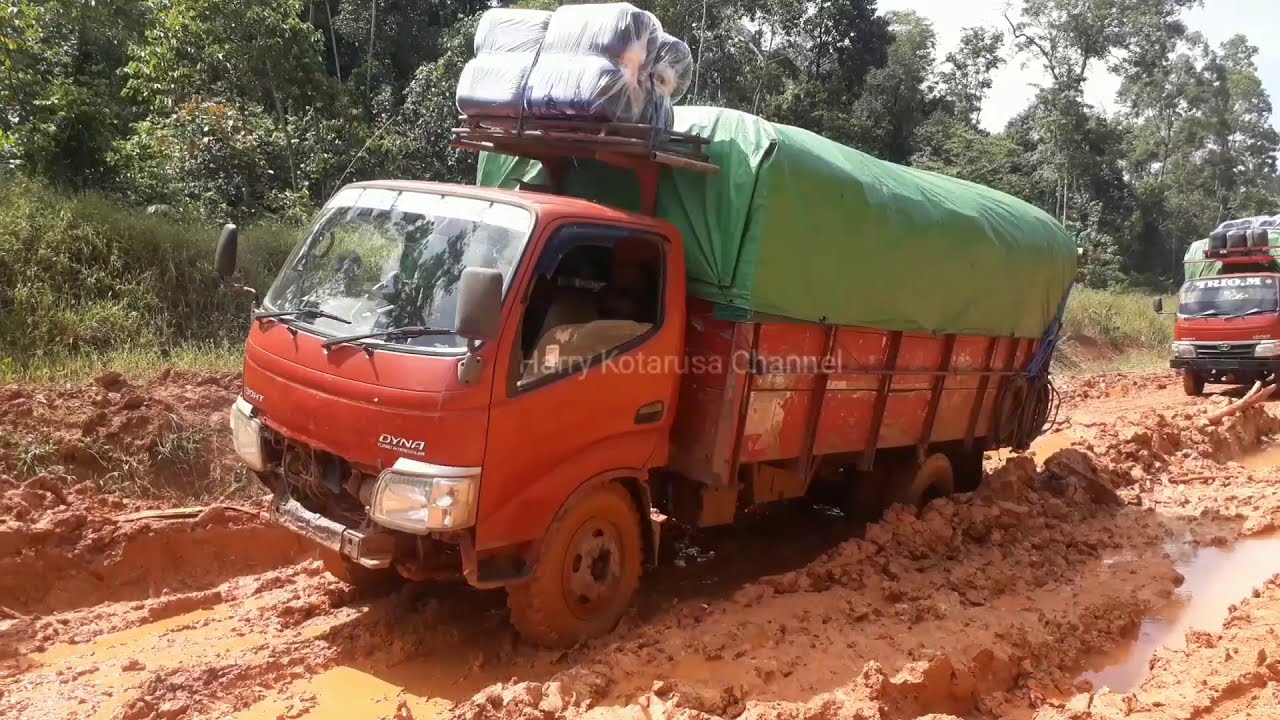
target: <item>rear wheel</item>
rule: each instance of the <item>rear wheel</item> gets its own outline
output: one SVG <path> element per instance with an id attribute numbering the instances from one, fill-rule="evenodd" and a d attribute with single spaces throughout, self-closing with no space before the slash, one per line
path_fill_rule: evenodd
<path id="1" fill-rule="evenodd" d="M 639 584 L 643 555 L 640 521 L 630 495 L 620 485 L 610 484 L 596 487 L 570 500 L 544 536 L 542 551 L 530 579 L 507 589 L 512 622 L 524 638 L 534 643 L 554 647 L 565 647 L 611 632 L 631 604 Z"/>
<path id="2" fill-rule="evenodd" d="M 1205 383 L 1205 378 L 1189 368 L 1182 371 L 1182 378 L 1184 391 L 1187 396 L 1199 396 L 1203 394 Z"/>
<path id="3" fill-rule="evenodd" d="M 937 453 L 930 456 L 921 464 L 912 463 L 904 465 L 892 484 L 889 495 L 890 504 L 901 504 L 921 509 L 933 500 L 953 494 L 955 490 L 954 474 L 951 462 L 944 454 Z"/>

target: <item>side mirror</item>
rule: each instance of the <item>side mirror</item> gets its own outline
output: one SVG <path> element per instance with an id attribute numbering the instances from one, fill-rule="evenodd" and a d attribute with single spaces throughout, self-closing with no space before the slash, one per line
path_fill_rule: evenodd
<path id="1" fill-rule="evenodd" d="M 456 313 L 455 332 L 461 337 L 474 342 L 496 339 L 499 333 L 503 288 L 503 276 L 500 271 L 486 268 L 468 267 L 462 273 L 458 288 L 459 295 Z"/>
<path id="2" fill-rule="evenodd" d="M 1152 303 L 1154 312 L 1158 314 L 1164 314 L 1163 298 L 1161 297 L 1154 298 Z"/>
<path id="3" fill-rule="evenodd" d="M 226 224 L 223 228 L 215 251 L 215 269 L 219 277 L 224 281 L 228 281 L 236 272 L 238 248 L 238 227 L 233 224 Z"/>

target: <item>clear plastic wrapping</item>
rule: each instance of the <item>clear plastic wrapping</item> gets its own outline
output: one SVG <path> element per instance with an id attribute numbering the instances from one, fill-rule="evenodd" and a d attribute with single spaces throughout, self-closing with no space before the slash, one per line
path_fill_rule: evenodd
<path id="1" fill-rule="evenodd" d="M 493 9 L 484 13 L 477 27 L 474 43 L 475 56 L 463 69 L 456 93 L 457 107 L 465 115 L 514 117 L 520 114 L 522 92 L 538 54 L 552 16 L 552 12 L 529 10 Z"/>
<path id="2" fill-rule="evenodd" d="M 678 38 L 663 32 L 657 36 L 656 45 L 650 59 L 651 72 L 655 89 L 658 95 L 668 98 L 673 104 L 683 98 L 691 83 L 694 63 L 691 51 L 687 44 Z"/>
<path id="3" fill-rule="evenodd" d="M 612 3 L 600 5 L 569 5 L 558 8 L 553 15 L 537 62 L 529 78 L 525 98 L 525 112 L 538 117 L 555 118 L 581 118 L 635 122 L 643 115 L 651 99 L 647 71 L 650 45 L 662 30 L 656 17 L 627 3 Z"/>
<path id="4" fill-rule="evenodd" d="M 674 104 L 687 92 L 694 60 L 686 43 L 664 32 L 656 16 L 626 3 L 564 5 L 552 13 L 522 10 L 489 10 L 482 18 L 475 39 L 476 58 L 467 64 L 459 83 L 457 101 L 461 113 L 476 116 L 520 116 L 554 119 L 586 119 L 653 124 L 670 128 Z"/>

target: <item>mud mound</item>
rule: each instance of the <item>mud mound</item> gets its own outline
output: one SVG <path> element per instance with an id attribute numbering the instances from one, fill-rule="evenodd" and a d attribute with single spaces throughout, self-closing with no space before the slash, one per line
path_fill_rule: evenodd
<path id="1" fill-rule="evenodd" d="M 1211 411 L 1229 405 L 1232 401 L 1225 397 L 1214 397 L 1197 406 L 1170 412 L 1147 413 L 1136 419 L 1120 419 L 1116 423 L 1095 425 L 1088 439 L 1081 444 L 1082 448 L 1102 460 L 1124 484 L 1150 482 L 1176 465 L 1180 474 L 1199 470 L 1208 473 L 1231 472 L 1224 464 L 1243 456 L 1280 431 L 1280 420 L 1263 406 L 1251 407 L 1216 424 L 1208 424 L 1207 418 Z"/>
<path id="2" fill-rule="evenodd" d="M 92 605 L 111 600 L 141 600 L 165 593 L 207 589 L 231 577 L 259 572 L 294 562 L 310 550 L 292 533 L 262 521 L 257 515 L 214 507 L 192 519 L 120 521 L 118 517 L 135 506 L 118 497 L 99 493 L 93 485 L 84 483 L 68 489 L 55 477 L 40 475 L 0 492 L 0 575 L 0 605 L 22 614 L 41 614 Z"/>
<path id="3" fill-rule="evenodd" d="M 1103 399 L 1130 398 L 1155 391 L 1181 387 L 1181 382 L 1177 375 L 1167 370 L 1153 371 L 1105 373 L 1092 375 L 1060 378 L 1055 378 L 1055 384 L 1062 396 L 1065 410 L 1073 410 L 1088 402 Z"/>
<path id="4" fill-rule="evenodd" d="M 932 713 L 968 714 L 979 708 L 981 695 L 1022 683 L 1063 683 L 1054 670 L 1088 654 L 1109 636 L 1135 624 L 1146 609 L 1173 591 L 1178 575 L 1159 553 L 1160 528 L 1153 519 L 1124 506 L 1092 459 L 1074 450 L 1052 456 L 1041 473 L 1027 457 L 1014 459 L 973 494 L 933 502 L 921 515 L 897 507 L 861 539 L 848 541 L 802 569 L 747 584 L 729 600 L 712 605 L 682 604 L 642 627 L 626 626 L 618 632 L 627 639 L 598 641 L 570 654 L 573 669 L 544 682 L 494 685 L 454 708 L 451 718 L 471 720 L 535 717 L 613 716 L 798 718 L 911 717 Z M 1107 552 L 1146 545 L 1151 554 L 1122 562 L 1102 563 Z M 1091 588 L 1085 595 L 1071 588 L 1083 582 Z"/>
<path id="5" fill-rule="evenodd" d="M 231 479 L 236 470 L 227 451 L 226 414 L 240 388 L 239 375 L 166 372 L 147 382 L 135 385 L 117 373 L 104 373 L 91 384 L 33 387 L 13 385 L 0 387 L 0 474 L 21 478 L 44 474 L 65 478 L 68 483 L 93 479 L 104 486 L 119 487 L 135 496 L 202 497 Z"/>

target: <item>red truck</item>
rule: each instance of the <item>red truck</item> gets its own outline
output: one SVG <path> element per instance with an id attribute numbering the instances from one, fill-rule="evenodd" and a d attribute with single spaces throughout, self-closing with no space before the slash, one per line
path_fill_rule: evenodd
<path id="1" fill-rule="evenodd" d="M 1185 393 L 1191 396 L 1202 395 L 1206 383 L 1248 384 L 1275 378 L 1280 369 L 1280 270 L 1277 266 L 1268 228 L 1251 226 L 1216 230 L 1208 239 L 1193 244 L 1186 255 L 1188 279 L 1180 290 L 1169 366 L 1181 372 Z M 1157 313 L 1164 314 L 1163 298 L 1155 298 L 1154 308 Z"/>
<path id="2" fill-rule="evenodd" d="M 696 294 L 692 233 L 661 217 L 663 183 L 719 184 L 741 146 L 684 132 L 646 139 L 649 128 L 469 127 L 455 131 L 457 146 L 540 161 L 555 192 L 568 190 L 570 165 L 587 161 L 634 174 L 643 208 L 629 211 L 555 193 L 407 181 L 361 182 L 342 189 L 323 209 L 255 313 L 246 346 L 243 392 L 230 413 L 239 456 L 274 494 L 273 517 L 320 546 L 330 572 L 352 583 L 374 582 L 393 574 L 417 581 L 460 576 L 476 588 L 507 588 L 512 622 L 528 640 L 562 646 L 610 631 L 634 599 L 644 567 L 656 561 L 662 526 L 671 519 L 696 528 L 727 524 L 767 502 L 830 497 L 851 515 L 871 518 L 892 502 L 917 505 L 979 484 L 984 450 L 1026 446 L 1041 431 L 1049 409 L 1048 363 L 1075 261 L 1074 244 L 1043 213 L 985 189 L 918 172 L 920 187 L 945 187 L 1005 210 L 1013 232 L 1049 233 L 1056 286 L 1021 334 L 928 332 L 783 317 L 714 300 L 732 295 L 728 287 Z M 947 221 L 942 195 L 920 196 L 911 211 L 889 204 L 903 231 Z M 975 218 L 922 239 L 910 256 L 929 264 L 933 246 L 999 225 L 1001 217 Z M 935 285 L 980 269 L 994 255 L 979 238 L 968 261 L 914 270 Z M 959 284 L 963 317 L 981 323 L 989 290 L 970 277 Z M 217 269 L 228 283 L 234 272 L 238 231 L 228 225 L 218 246 Z M 827 164 L 839 153 L 900 180 L 917 176 L 844 149 L 803 156 Z M 886 298 L 887 307 L 929 302 L 928 286 L 902 289 L 917 300 Z M 856 202 L 848 195 L 844 203 L 796 208 L 807 215 L 844 212 Z M 770 161 L 780 163 L 792 141 L 778 131 Z M 823 284 L 826 257 L 814 257 L 810 284 Z M 802 253 L 811 236 L 787 236 L 788 252 Z M 1046 281 L 1035 275 L 1030 282 L 1037 305 Z M 763 264 L 754 278 L 757 292 L 766 287 Z M 871 304 L 883 293 L 862 286 Z M 835 276 L 857 278 L 851 266 Z"/>

